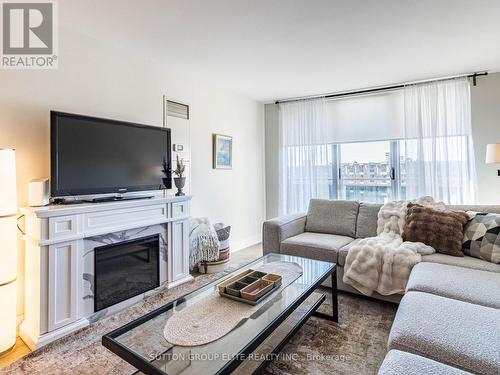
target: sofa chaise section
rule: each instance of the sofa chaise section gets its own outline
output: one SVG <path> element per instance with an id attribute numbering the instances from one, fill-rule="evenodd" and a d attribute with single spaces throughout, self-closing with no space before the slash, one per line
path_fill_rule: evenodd
<path id="1" fill-rule="evenodd" d="M 390 333 L 388 346 L 390 350 L 399 350 L 422 356 L 472 373 L 491 374 L 500 374 L 500 310 L 422 292 L 408 291 L 402 299 Z"/>
<path id="2" fill-rule="evenodd" d="M 489 307 L 500 309 L 500 273 L 484 271 L 435 263 L 424 262 L 415 265 L 412 271 L 405 292 L 414 291 L 429 293 L 453 299 Z"/>
<path id="3" fill-rule="evenodd" d="M 447 265 L 460 267 L 477 270 L 495 272 L 500 273 L 500 264 L 493 263 L 480 259 L 465 255 L 464 257 L 457 257 L 439 253 L 434 253 L 434 254 L 422 256 L 422 262 L 428 262 Z"/>
<path id="4" fill-rule="evenodd" d="M 386 356 L 378 372 L 378 375 L 424 375 L 466 375 L 471 373 L 461 370 L 424 357 L 409 353 L 396 350 L 391 350 Z"/>

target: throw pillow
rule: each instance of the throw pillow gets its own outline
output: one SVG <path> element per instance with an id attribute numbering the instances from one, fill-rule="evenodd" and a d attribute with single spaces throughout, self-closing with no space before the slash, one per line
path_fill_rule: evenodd
<path id="1" fill-rule="evenodd" d="M 355 237 L 357 216 L 358 216 L 359 203 L 355 201 L 334 200 L 316 199 L 311 199 L 310 202 L 306 220 L 305 231 L 310 232 L 324 233 L 347 236 L 351 237 Z"/>
<path id="2" fill-rule="evenodd" d="M 217 235 L 219 242 L 219 250 L 225 250 L 229 249 L 229 240 L 231 228 L 231 226 L 227 226 L 223 223 L 217 223 L 213 225 Z"/>
<path id="3" fill-rule="evenodd" d="M 361 202 L 359 205 L 359 210 L 356 227 L 356 238 L 364 238 L 373 237 L 377 236 L 377 230 L 378 214 L 382 205 L 380 204 L 373 204 Z"/>
<path id="4" fill-rule="evenodd" d="M 469 219 L 469 215 L 463 211 L 438 210 L 420 205 L 409 203 L 406 220 L 403 230 L 403 241 L 420 242 L 432 247 L 438 252 L 454 256 L 463 257 L 464 255 L 462 251 L 463 228 Z"/>
<path id="5" fill-rule="evenodd" d="M 470 213 L 473 217 L 465 226 L 462 249 L 465 254 L 494 263 L 500 263 L 500 214 L 486 213 Z"/>

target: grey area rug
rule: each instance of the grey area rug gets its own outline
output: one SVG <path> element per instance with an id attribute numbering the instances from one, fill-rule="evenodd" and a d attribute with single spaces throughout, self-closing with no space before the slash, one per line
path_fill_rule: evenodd
<path id="1" fill-rule="evenodd" d="M 387 352 L 387 343 L 389 332 L 397 310 L 397 305 L 388 302 L 380 301 L 348 293 L 339 292 L 338 298 L 339 306 L 339 324 L 314 317 L 310 318 L 307 322 L 288 343 L 276 360 L 269 365 L 264 373 L 268 375 L 303 375 L 310 374 L 321 375 L 342 374 L 371 375 L 376 374 Z M 331 294 L 328 289 L 322 288 L 317 291 L 327 294 L 327 300 L 320 306 L 319 311 L 326 313 L 330 313 Z"/>
<path id="2" fill-rule="evenodd" d="M 369 299 L 345 293 L 339 293 L 340 319 L 339 324 L 312 317 L 284 348 L 280 357 L 268 366 L 265 373 L 278 375 L 295 374 L 375 374 L 385 354 L 388 335 L 396 310 L 396 305 Z M 101 345 L 101 336 L 106 333 L 220 277 L 222 274 L 200 275 L 193 281 L 169 290 L 165 289 L 137 304 L 66 337 L 56 341 L 32 353 L 0 371 L 1 374 L 131 374 L 136 370 Z M 327 304 L 319 309 L 329 309 Z M 325 288 L 322 292 L 329 293 Z"/>

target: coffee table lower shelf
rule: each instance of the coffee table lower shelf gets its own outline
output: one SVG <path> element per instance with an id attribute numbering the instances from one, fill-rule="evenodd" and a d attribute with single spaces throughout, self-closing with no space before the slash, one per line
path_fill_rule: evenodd
<path id="1" fill-rule="evenodd" d="M 253 356 L 246 359 L 233 372 L 233 374 L 240 375 L 244 375 L 257 374 L 264 370 L 269 363 L 276 358 L 286 344 L 308 320 L 325 300 L 326 296 L 321 293 L 314 292 L 262 343 L 256 348 L 252 354 Z"/>

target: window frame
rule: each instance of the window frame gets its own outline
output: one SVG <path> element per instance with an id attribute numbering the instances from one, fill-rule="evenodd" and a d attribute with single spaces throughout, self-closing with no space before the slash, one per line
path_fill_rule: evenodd
<path id="1" fill-rule="evenodd" d="M 332 157 L 331 163 L 332 165 L 332 190 L 330 199 L 344 199 L 341 195 L 342 175 L 341 165 L 342 161 L 342 144 L 348 144 L 368 143 L 377 142 L 389 142 L 389 166 L 391 186 L 390 190 L 392 195 L 390 200 L 398 200 L 402 199 L 401 186 L 401 166 L 400 168 L 401 153 L 400 142 L 405 140 L 380 140 L 378 141 L 356 142 L 348 142 L 344 143 L 330 144 Z"/>

